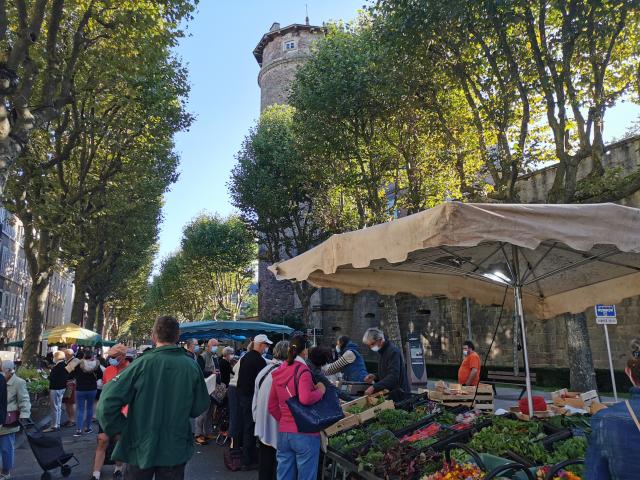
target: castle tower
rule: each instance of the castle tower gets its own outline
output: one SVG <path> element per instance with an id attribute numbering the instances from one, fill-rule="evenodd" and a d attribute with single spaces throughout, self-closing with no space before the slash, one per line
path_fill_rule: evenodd
<path id="1" fill-rule="evenodd" d="M 274 23 L 269 30 L 262 38 L 254 50 L 253 54 L 261 68 L 258 77 L 258 83 L 261 89 L 261 112 L 270 105 L 287 103 L 288 98 L 297 67 L 306 61 L 310 54 L 311 45 L 325 34 L 325 27 L 309 25 L 308 18 L 306 24 L 294 24 L 281 28 L 279 23 Z"/>
<path id="2" fill-rule="evenodd" d="M 295 77 L 296 69 L 307 60 L 311 52 L 311 45 L 325 34 L 325 27 L 311 26 L 307 20 L 306 24 L 293 24 L 283 28 L 277 22 L 272 25 L 269 31 L 263 36 L 253 52 L 255 58 L 261 68 L 258 77 L 258 83 L 261 89 L 261 111 L 273 104 L 283 104 L 287 103 L 292 83 Z M 291 283 L 285 282 L 278 282 L 273 275 L 267 268 L 269 264 L 265 261 L 260 261 L 258 271 L 259 288 L 258 293 L 258 307 L 261 320 L 278 322 L 294 312 L 300 306 Z"/>

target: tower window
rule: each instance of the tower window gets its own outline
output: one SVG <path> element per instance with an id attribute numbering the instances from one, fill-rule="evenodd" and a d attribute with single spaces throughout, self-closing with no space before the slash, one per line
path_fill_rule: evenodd
<path id="1" fill-rule="evenodd" d="M 297 49 L 296 48 L 296 42 L 294 41 L 287 41 L 283 43 L 283 50 L 288 51 Z"/>

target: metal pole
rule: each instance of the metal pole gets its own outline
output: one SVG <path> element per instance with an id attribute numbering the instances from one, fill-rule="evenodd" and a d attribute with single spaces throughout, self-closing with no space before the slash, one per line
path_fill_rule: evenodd
<path id="1" fill-rule="evenodd" d="M 608 324 L 603 325 L 604 329 L 605 337 L 608 355 L 609 364 L 612 383 L 615 402 L 618 402 L 617 390 L 613 365 L 609 339 L 608 330 Z"/>
<path id="2" fill-rule="evenodd" d="M 472 332 L 471 319 L 470 302 L 468 297 L 466 297 L 466 306 L 467 316 L 468 336 L 468 340 L 472 341 Z"/>
<path id="3" fill-rule="evenodd" d="M 522 341 L 525 369 L 525 379 L 527 394 L 527 400 L 529 412 L 529 417 L 533 417 L 535 413 L 533 408 L 532 393 L 530 374 L 528 352 L 524 314 L 522 302 L 522 285 L 520 275 L 518 252 L 518 247 L 512 244 L 512 256 L 513 266 L 512 271 L 514 275 L 513 283 L 515 298 L 515 302 L 516 312 L 520 319 L 520 323 L 522 335 Z"/>
<path id="4" fill-rule="evenodd" d="M 527 392 L 527 399 L 529 411 L 529 416 L 533 417 L 534 415 L 531 384 L 529 364 L 527 343 L 525 326 L 525 322 L 522 303 L 521 290 L 521 286 L 517 285 L 515 288 L 515 299 L 517 314 L 520 319 L 520 323 L 522 334 L 522 343 L 524 358 L 526 388 Z"/>

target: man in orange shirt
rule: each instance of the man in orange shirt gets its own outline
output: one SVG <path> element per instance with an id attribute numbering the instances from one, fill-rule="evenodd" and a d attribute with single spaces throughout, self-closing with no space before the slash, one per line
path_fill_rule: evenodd
<path id="1" fill-rule="evenodd" d="M 127 348 L 124 344 L 117 344 L 110 348 L 108 354 L 108 361 L 109 365 L 105 370 L 103 376 L 103 384 L 107 383 L 121 373 L 130 363 L 126 360 Z M 97 446 L 94 461 L 94 469 L 93 474 L 90 480 L 100 480 L 101 469 L 105 461 L 106 454 L 109 446 L 110 439 L 103 431 L 99 424 L 99 433 L 97 439 Z M 123 478 L 123 466 L 120 462 L 116 462 L 115 470 L 112 477 L 117 480 Z M 126 406 L 122 413 L 126 415 Z"/>
<path id="2" fill-rule="evenodd" d="M 458 371 L 458 384 L 470 386 L 478 386 L 480 379 L 480 375 L 481 361 L 479 356 L 475 351 L 474 344 L 470 341 L 465 341 L 463 345 L 463 351 L 464 359 Z"/>

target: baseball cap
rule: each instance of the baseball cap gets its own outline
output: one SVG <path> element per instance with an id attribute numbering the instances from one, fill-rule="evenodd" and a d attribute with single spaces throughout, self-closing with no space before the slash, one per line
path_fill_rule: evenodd
<path id="1" fill-rule="evenodd" d="M 272 344 L 273 342 L 269 340 L 267 336 L 263 334 L 260 334 L 255 337 L 254 338 L 254 343 L 263 343 Z"/>

